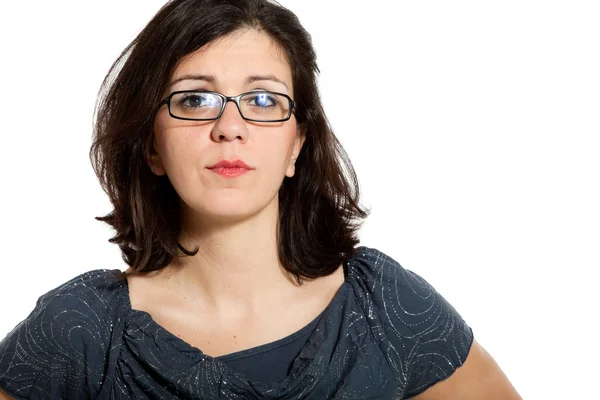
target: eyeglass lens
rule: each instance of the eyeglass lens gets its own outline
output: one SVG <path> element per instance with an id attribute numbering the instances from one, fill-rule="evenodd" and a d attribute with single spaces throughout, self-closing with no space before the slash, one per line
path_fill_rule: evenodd
<path id="1" fill-rule="evenodd" d="M 206 92 L 186 92 L 184 93 L 178 93 L 172 96 L 170 105 L 172 114 L 177 117 L 188 119 L 209 119 L 216 118 L 219 114 L 222 108 L 224 99 L 220 96 L 214 93 Z M 243 117 L 250 119 L 264 121 L 270 121 L 284 119 L 288 117 L 290 108 L 290 102 L 286 97 L 270 92 L 257 92 L 243 95 L 239 100 L 240 109 Z"/>

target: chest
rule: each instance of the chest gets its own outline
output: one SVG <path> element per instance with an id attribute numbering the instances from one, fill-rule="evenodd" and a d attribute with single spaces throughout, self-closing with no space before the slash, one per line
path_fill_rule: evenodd
<path id="1" fill-rule="evenodd" d="M 343 283 L 343 272 L 340 268 L 339 274 L 321 278 L 320 282 L 309 287 L 303 292 L 283 303 L 259 310 L 251 314 L 237 313 L 235 317 L 225 317 L 198 305 L 185 303 L 163 290 L 152 279 L 133 277 L 128 278 L 129 294 L 132 308 L 149 313 L 154 321 L 165 330 L 211 357 L 217 357 L 249 349 L 274 342 L 296 333 L 316 319 L 327 307 Z"/>
<path id="2" fill-rule="evenodd" d="M 194 320 L 194 314 L 185 315 L 181 313 L 175 318 L 173 314 L 156 311 L 151 314 L 156 322 L 168 331 L 194 347 L 200 349 L 203 353 L 212 357 L 217 357 L 257 347 L 283 339 L 299 331 L 315 319 L 321 312 L 317 309 L 297 309 L 286 313 L 274 312 L 250 316 L 244 320 L 229 324 L 206 318 L 198 318 Z"/>
<path id="3" fill-rule="evenodd" d="M 202 362 L 193 353 L 180 357 L 173 349 L 179 346 L 154 346 L 155 341 L 136 340 L 147 337 L 143 331 L 135 331 L 130 344 L 134 349 L 135 354 L 147 355 L 150 362 L 143 362 L 143 370 L 126 376 L 126 378 L 139 380 L 141 389 L 147 390 L 148 381 L 152 381 L 148 374 L 161 377 L 161 383 L 153 399 L 171 397 L 172 393 L 160 392 L 160 397 L 156 394 L 164 387 L 162 383 L 171 379 L 175 388 L 182 384 L 182 376 L 180 372 L 173 375 L 172 364 L 175 371 L 187 371 L 195 379 L 192 386 L 184 379 L 184 390 L 191 390 L 180 398 L 215 398 L 220 397 L 320 399 L 381 399 L 402 398 L 397 377 L 390 366 L 394 365 L 405 366 L 405 362 L 391 364 L 385 360 L 390 352 L 381 348 L 381 341 L 373 335 L 363 310 L 352 301 L 341 300 L 336 302 L 336 307 L 327 311 L 327 318 L 322 320 L 318 331 L 314 331 L 314 344 L 296 366 L 301 366 L 298 375 L 284 387 L 273 387 L 269 379 L 255 380 L 266 385 L 255 386 L 246 382 L 243 378 L 252 375 L 243 368 L 278 369 L 282 367 L 272 359 L 267 364 L 256 358 L 248 358 L 246 366 L 223 361 L 228 368 L 209 359 Z M 291 328 L 295 320 L 284 313 L 267 318 L 277 323 L 250 323 L 239 330 L 221 328 L 213 331 L 202 329 L 202 323 L 198 323 L 198 329 L 192 329 L 189 324 L 181 324 L 179 319 L 165 315 L 163 319 L 157 309 L 153 319 L 173 334 L 212 357 L 217 357 L 252 348 L 278 340 L 302 328 L 301 324 Z M 165 331 L 152 327 L 152 331 L 161 337 L 155 343 L 164 343 Z M 127 386 L 137 386 L 136 382 L 129 382 Z M 313 381 L 306 373 L 318 378 Z M 400 347 L 392 353 L 401 351 Z M 186 319 L 190 317 L 180 313 Z"/>

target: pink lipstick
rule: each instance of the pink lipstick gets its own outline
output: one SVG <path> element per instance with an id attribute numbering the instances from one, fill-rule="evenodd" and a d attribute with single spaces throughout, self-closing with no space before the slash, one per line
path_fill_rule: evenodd
<path id="1" fill-rule="evenodd" d="M 235 177 L 240 176 L 253 169 L 241 160 L 234 160 L 230 161 L 224 159 L 213 165 L 208 167 L 211 171 L 225 177 Z"/>

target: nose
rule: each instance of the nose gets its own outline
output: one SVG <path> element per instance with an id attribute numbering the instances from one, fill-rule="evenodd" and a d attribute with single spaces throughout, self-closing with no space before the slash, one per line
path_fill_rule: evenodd
<path id="1" fill-rule="evenodd" d="M 244 143 L 248 137 L 248 133 L 246 121 L 241 116 L 236 104 L 232 101 L 228 101 L 222 114 L 213 127 L 212 132 L 213 139 L 218 142 L 225 140 L 226 141 L 232 141 L 239 138 Z"/>

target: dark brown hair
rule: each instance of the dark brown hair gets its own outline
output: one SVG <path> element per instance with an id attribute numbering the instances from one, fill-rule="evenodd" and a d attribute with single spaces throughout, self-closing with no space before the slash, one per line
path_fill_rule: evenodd
<path id="1" fill-rule="evenodd" d="M 286 270 L 295 276 L 298 281 L 329 275 L 356 250 L 358 229 L 370 211 L 360 207 L 358 180 L 347 155 L 328 124 L 319 96 L 316 80 L 319 71 L 310 37 L 293 13 L 276 3 L 265 0 L 175 0 L 167 3 L 126 48 L 112 66 L 102 85 L 96 107 L 94 138 L 89 154 L 93 167 L 114 208 L 108 215 L 95 219 L 109 223 L 117 232 L 109 241 L 120 247 L 124 261 L 136 272 L 158 270 L 169 264 L 175 256 L 195 255 L 200 249 L 186 250 L 178 241 L 181 230 L 179 197 L 166 175 L 156 176 L 151 172 L 147 158 L 152 144 L 155 111 L 173 70 L 181 59 L 210 42 L 240 29 L 251 28 L 267 33 L 283 50 L 292 71 L 297 122 L 306 124 L 306 140 L 297 160 L 294 178 L 285 178 L 279 192 L 279 223 L 277 234 L 279 259 Z"/>

